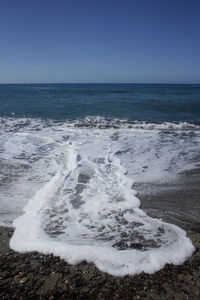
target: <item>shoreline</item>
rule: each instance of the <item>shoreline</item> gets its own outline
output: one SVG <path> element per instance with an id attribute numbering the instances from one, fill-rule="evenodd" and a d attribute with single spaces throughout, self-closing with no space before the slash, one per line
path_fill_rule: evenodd
<path id="1" fill-rule="evenodd" d="M 140 201 L 142 201 L 142 208 L 149 216 L 160 218 L 167 222 L 176 224 L 187 232 L 187 236 L 191 239 L 196 249 L 192 256 L 183 265 L 178 265 L 166 264 L 163 269 L 153 274 L 141 273 L 137 275 L 127 275 L 123 277 L 112 276 L 97 269 L 94 263 L 88 263 L 84 261 L 76 265 L 71 265 L 58 257 L 51 255 L 46 255 L 36 252 L 19 253 L 15 252 L 9 248 L 9 242 L 14 230 L 12 227 L 6 227 L 0 226 L 0 298 L 3 299 L 134 299 L 155 299 L 159 300 L 170 299 L 192 299 L 190 300 L 200 299 L 200 223 L 195 220 L 198 220 L 200 205 L 200 168 L 183 172 L 180 177 L 179 181 L 175 182 L 173 186 L 160 186 L 156 185 L 148 187 L 141 186 L 137 187 Z"/>
<path id="2" fill-rule="evenodd" d="M 84 261 L 76 265 L 71 265 L 58 257 L 51 255 L 46 255 L 36 252 L 19 253 L 15 252 L 9 248 L 9 242 L 14 230 L 13 228 L 0 226 L 0 298 L 3 299 L 133 299 L 171 299 L 200 299 L 200 224 L 194 224 L 188 228 L 187 235 L 192 241 L 196 249 L 193 255 L 183 265 L 178 265 L 166 264 L 163 269 L 153 274 L 141 273 L 137 275 L 127 275 L 123 277 L 116 277 L 103 272 L 96 268 L 94 264 Z"/>

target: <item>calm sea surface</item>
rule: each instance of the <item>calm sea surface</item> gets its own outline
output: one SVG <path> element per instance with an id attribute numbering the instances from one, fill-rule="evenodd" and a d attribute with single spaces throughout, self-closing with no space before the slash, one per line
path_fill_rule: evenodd
<path id="1" fill-rule="evenodd" d="M 115 118 L 125 118 L 132 122 L 136 120 L 150 122 L 177 121 L 200 122 L 200 85 L 184 85 L 128 84 L 27 84 L 25 85 L 0 85 L 0 116 L 9 117 L 13 116 L 15 117 L 50 118 L 59 120 L 70 119 L 83 118 L 87 116 L 101 116 Z"/>

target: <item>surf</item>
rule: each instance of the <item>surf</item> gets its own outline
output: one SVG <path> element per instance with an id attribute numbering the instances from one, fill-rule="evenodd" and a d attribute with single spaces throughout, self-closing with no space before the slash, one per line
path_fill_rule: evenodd
<path id="1" fill-rule="evenodd" d="M 10 244 L 12 249 L 22 252 L 35 251 L 57 255 L 69 262 L 74 264 L 84 260 L 95 263 L 100 270 L 119 276 L 143 272 L 152 273 L 160 269 L 167 263 L 179 264 L 184 262 L 194 251 L 194 247 L 184 231 L 178 227 L 150 217 L 141 209 L 141 203 L 134 188 L 136 182 L 167 181 L 178 175 L 174 171 L 178 167 L 182 169 L 191 165 L 190 158 L 197 154 L 196 144 L 199 137 L 199 130 L 197 126 L 194 128 L 188 124 L 147 124 L 139 122 L 131 124 L 123 120 L 113 120 L 109 122 L 100 117 L 93 119 L 89 117 L 84 120 L 79 120 L 60 123 L 49 121 L 48 127 L 44 121 L 38 119 L 22 120 L 5 120 L 9 126 L 8 132 L 4 136 L 3 149 L 1 155 L 2 159 L 8 161 L 20 169 L 22 165 L 26 165 L 26 170 L 13 184 L 13 193 L 25 184 L 29 187 L 27 193 L 21 194 L 22 200 L 20 205 L 19 201 L 12 196 L 19 208 L 19 216 L 15 218 L 13 224 L 15 231 Z M 183 153 L 182 148 L 183 144 L 188 149 L 187 154 Z M 193 135 L 188 134 L 192 129 Z"/>

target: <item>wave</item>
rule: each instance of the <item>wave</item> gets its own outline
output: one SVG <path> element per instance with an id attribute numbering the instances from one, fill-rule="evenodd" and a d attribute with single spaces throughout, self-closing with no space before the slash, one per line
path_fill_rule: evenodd
<path id="1" fill-rule="evenodd" d="M 84 128 L 92 127 L 91 128 L 107 129 L 112 128 L 116 129 L 121 128 L 128 128 L 150 130 L 200 130 L 200 122 L 186 122 L 182 121 L 178 122 L 159 122 L 135 121 L 131 121 L 127 119 L 112 118 L 108 118 L 100 116 L 87 116 L 83 118 L 60 120 L 46 119 L 34 118 L 14 118 L 0 117 L 0 129 L 11 130 L 18 130 L 21 128 L 28 126 L 33 126 L 33 129 L 35 129 L 35 126 L 39 128 L 39 127 L 50 126 L 58 124 L 62 124 L 64 126 Z"/>
<path id="2" fill-rule="evenodd" d="M 180 170 L 192 165 L 195 157 L 199 155 L 199 141 L 200 134 L 198 125 L 187 123 L 159 123 L 129 122 L 124 119 L 108 119 L 100 117 L 88 117 L 80 120 L 57 122 L 51 120 L 29 119 L 1 118 L 0 123 L 1 142 L 0 159 L 2 170 L 0 181 L 2 188 L 1 207 L 10 213 L 10 220 L 14 220 L 15 231 L 10 244 L 13 249 L 22 252 L 35 250 L 45 253 L 53 253 L 65 259 L 71 263 L 77 263 L 83 260 L 92 261 L 103 271 L 116 275 L 135 274 L 143 271 L 149 273 L 157 271 L 167 263 L 181 264 L 194 252 L 194 247 L 184 231 L 176 226 L 148 216 L 141 208 L 141 203 L 134 188 L 135 182 L 169 181 L 174 179 Z"/>

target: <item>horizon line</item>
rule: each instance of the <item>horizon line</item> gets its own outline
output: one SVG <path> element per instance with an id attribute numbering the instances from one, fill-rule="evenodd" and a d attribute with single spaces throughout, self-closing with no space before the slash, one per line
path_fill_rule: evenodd
<path id="1" fill-rule="evenodd" d="M 105 84 L 125 84 L 129 85 L 128 84 L 132 85 L 131 84 L 145 85 L 143 84 L 152 85 L 200 85 L 200 81 L 199 83 L 193 82 L 195 83 L 160 83 L 142 82 L 137 82 L 139 83 L 133 82 L 13 82 L 1 83 L 0 81 L 0 85 L 30 85 L 49 84 L 64 84 L 68 85 L 73 84 L 82 84 L 80 85 L 89 84 L 94 84 L 98 85 Z"/>

